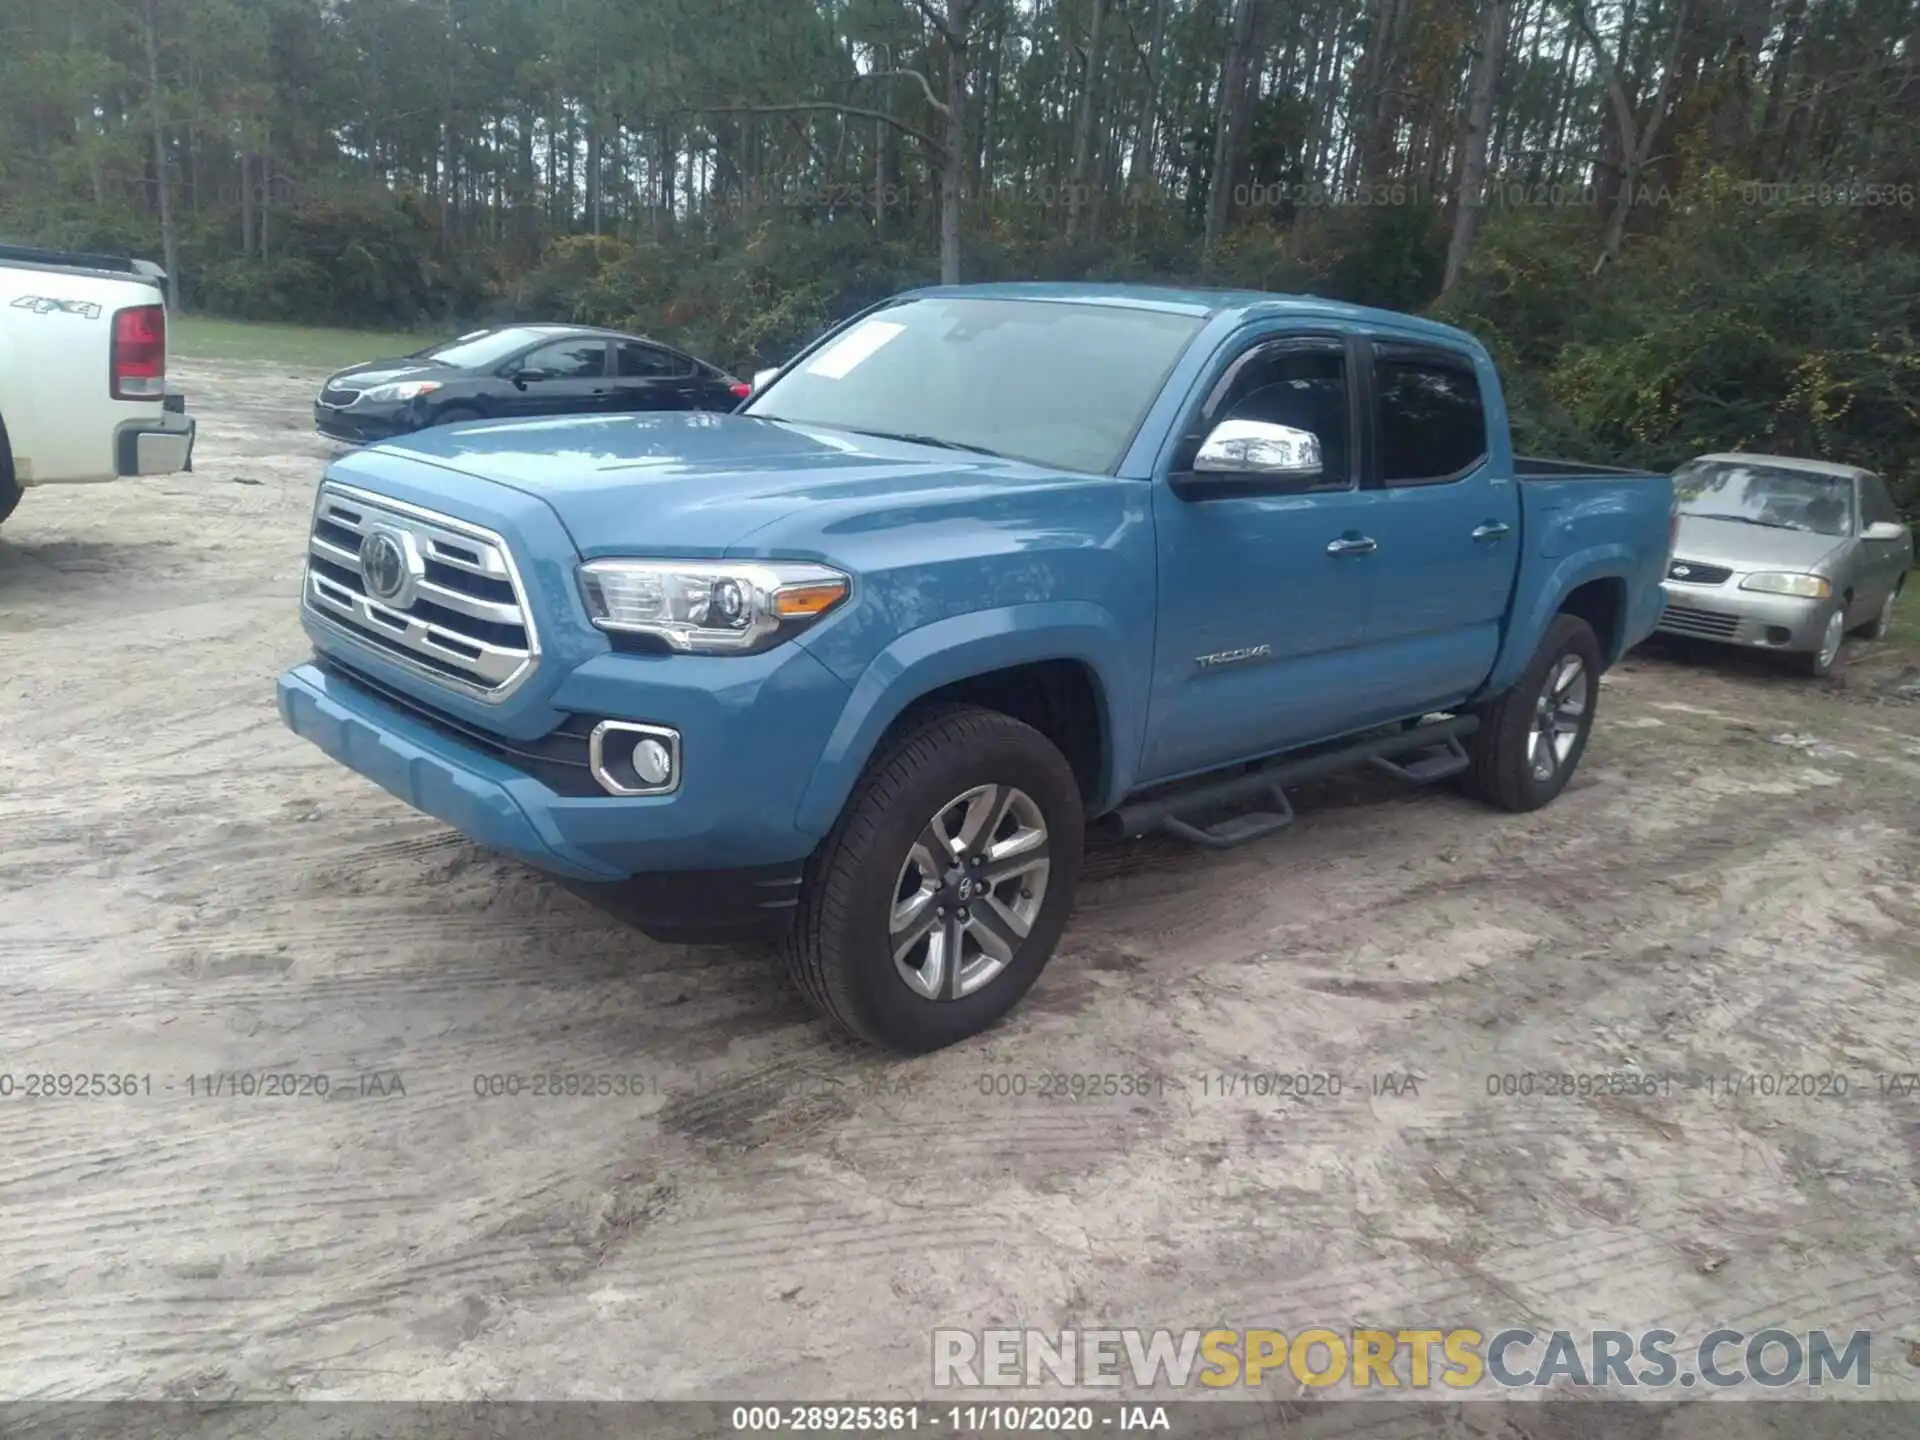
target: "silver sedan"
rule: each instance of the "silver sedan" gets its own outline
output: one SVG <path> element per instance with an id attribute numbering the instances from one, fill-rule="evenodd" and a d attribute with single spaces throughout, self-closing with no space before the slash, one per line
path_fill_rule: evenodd
<path id="1" fill-rule="evenodd" d="M 1831 670 L 1847 631 L 1883 639 L 1915 554 L 1912 534 L 1900 520 L 1883 477 L 1854 467 L 1778 456 L 1735 453 L 1702 456 L 1680 467 L 1672 476 L 1681 518 L 1666 582 L 1666 608 L 1658 628 L 1663 632 L 1784 653 L 1806 674 L 1823 677 Z"/>

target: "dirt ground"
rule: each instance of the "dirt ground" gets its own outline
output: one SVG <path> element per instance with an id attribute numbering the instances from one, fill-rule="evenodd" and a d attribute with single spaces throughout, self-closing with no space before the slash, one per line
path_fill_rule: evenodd
<path id="1" fill-rule="evenodd" d="M 934 1327 L 1476 1326 L 1874 1330 L 1875 1395 L 1920 1397 L 1920 1098 L 1885 1080 L 1920 1067 L 1920 658 L 1853 643 L 1839 684 L 1802 682 L 1732 657 L 1638 653 L 1610 676 L 1583 772 L 1557 804 L 1522 818 L 1367 777 L 1301 789 L 1295 828 L 1227 855 L 1101 842 L 1060 955 L 1010 1022 L 971 1045 L 905 1062 L 836 1041 L 758 952 L 664 948 L 399 804 L 281 729 L 272 680 L 307 651 L 294 608 L 311 489 L 330 449 L 308 427 L 315 374 L 205 363 L 179 367 L 202 427 L 195 475 L 30 494 L 0 536 L 0 1076 L 1 1396 L 36 1398 L 929 1398 Z M 1496 1095 L 1503 1074 L 1671 1075 L 1657 1097 Z M 482 1098 L 487 1077 L 555 1072 L 634 1077 L 623 1096 Z M 80 1072 L 136 1076 L 136 1097 L 25 1099 L 28 1075 Z M 210 1074 L 324 1076 L 328 1096 L 206 1093 Z M 1043 1097 L 1047 1074 L 1150 1076 L 1146 1096 Z M 1776 1074 L 1845 1075 L 1846 1096 L 1785 1094 Z M 1339 1095 L 1276 1098 L 1266 1074 L 1321 1075 Z"/>

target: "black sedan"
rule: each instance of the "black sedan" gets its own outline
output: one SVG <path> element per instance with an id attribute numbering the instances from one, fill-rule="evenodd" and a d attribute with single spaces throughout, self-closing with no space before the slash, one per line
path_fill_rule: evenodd
<path id="1" fill-rule="evenodd" d="M 408 356 L 355 365 L 329 376 L 314 407 L 315 428 L 330 438 L 362 444 L 432 426 L 473 419 L 669 410 L 732 410 L 750 391 L 745 383 L 707 363 L 643 337 L 592 328 L 552 325 L 522 325 L 481 329 Z"/>

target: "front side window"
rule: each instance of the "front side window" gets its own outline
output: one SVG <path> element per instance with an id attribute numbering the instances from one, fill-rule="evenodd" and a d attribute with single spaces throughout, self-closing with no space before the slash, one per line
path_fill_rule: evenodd
<path id="1" fill-rule="evenodd" d="M 1883 478 L 1877 475 L 1867 475 L 1862 482 L 1863 512 L 1863 525 L 1888 522 L 1899 522 L 1899 516 Z"/>
<path id="2" fill-rule="evenodd" d="M 1286 426 L 1313 434 L 1320 441 L 1322 468 L 1319 479 L 1301 484 L 1302 490 L 1348 489 L 1352 483 L 1349 394 L 1345 348 L 1338 342 L 1282 342 L 1258 348 L 1237 372 L 1201 430 L 1208 430 L 1227 420 L 1251 420 Z M 1203 435 L 1195 432 L 1181 450 L 1176 469 L 1189 467 Z"/>
<path id="3" fill-rule="evenodd" d="M 1204 315 L 1084 302 L 930 296 L 893 305 L 864 318 L 785 371 L 739 413 L 773 420 L 980 450 L 1060 470 L 1109 474 L 1120 460 L 1171 369 L 1205 321 Z"/>
<path id="4" fill-rule="evenodd" d="M 545 346 L 528 354 L 519 366 L 520 374 L 527 379 L 556 380 L 594 378 L 604 374 L 606 342 L 596 339 L 579 339 Z"/>
<path id="5" fill-rule="evenodd" d="M 1681 512 L 1686 515 L 1839 537 L 1853 534 L 1852 480 L 1846 477 L 1761 463 L 1729 460 L 1697 460 L 1682 466 L 1672 477 Z"/>
<path id="6" fill-rule="evenodd" d="M 1389 353 L 1375 361 L 1376 431 L 1381 481 L 1388 485 L 1444 482 L 1461 477 L 1487 454 L 1486 423 L 1477 377 L 1468 363 L 1446 357 L 1408 357 Z"/>

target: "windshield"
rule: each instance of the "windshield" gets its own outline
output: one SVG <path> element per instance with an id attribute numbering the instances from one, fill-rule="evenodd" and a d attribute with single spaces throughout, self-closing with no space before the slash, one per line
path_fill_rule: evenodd
<path id="1" fill-rule="evenodd" d="M 1681 467 L 1672 477 L 1682 514 L 1837 536 L 1852 534 L 1852 481 L 1847 478 L 1788 468 L 1729 461 L 1697 461 Z"/>
<path id="2" fill-rule="evenodd" d="M 491 368 L 519 349 L 542 338 L 542 332 L 523 327 L 473 332 L 420 352 L 414 358 L 429 359 L 454 367 L 477 369 Z"/>
<path id="3" fill-rule="evenodd" d="M 887 308 L 853 326 L 751 400 L 743 413 L 797 423 L 920 439 L 1017 458 L 1047 467 L 1093 473 L 1109 473 L 1119 460 L 1172 366 L 1203 322 L 1203 317 L 1097 304 L 970 298 L 927 298 Z"/>

